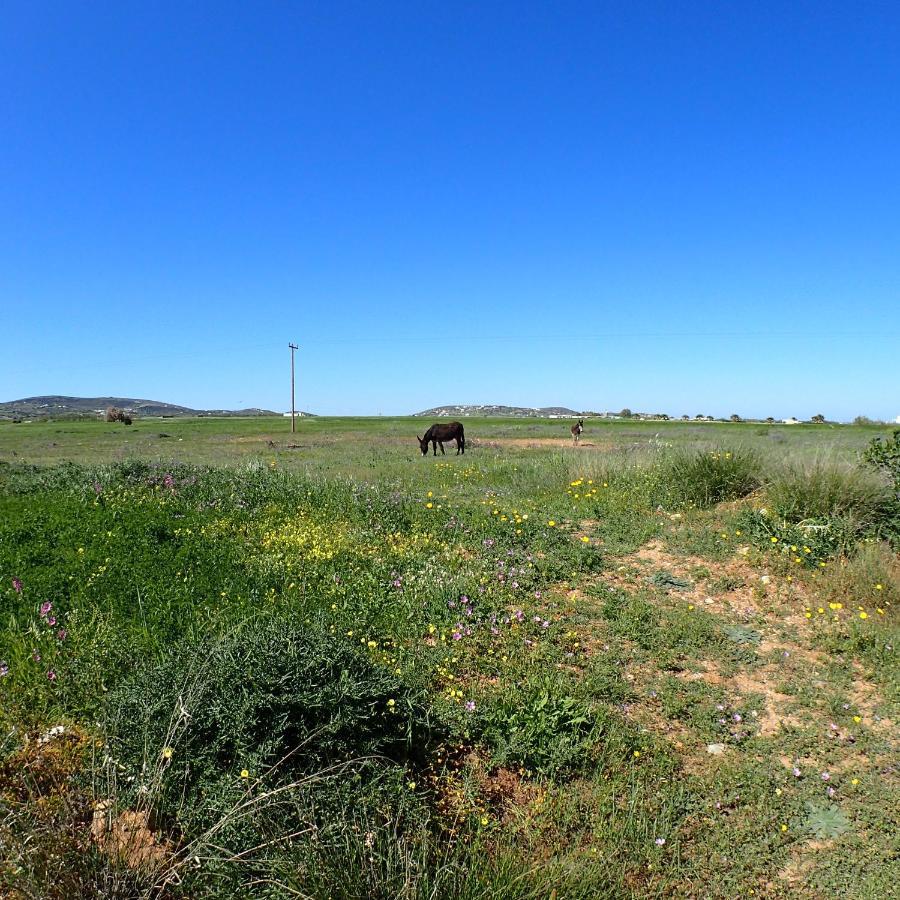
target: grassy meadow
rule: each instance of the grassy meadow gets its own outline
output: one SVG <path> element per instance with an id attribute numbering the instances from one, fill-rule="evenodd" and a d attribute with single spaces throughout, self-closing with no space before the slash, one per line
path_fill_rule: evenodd
<path id="1" fill-rule="evenodd" d="M 280 419 L 142 419 L 131 427 L 88 420 L 0 424 L 0 897 L 23 898 L 647 898 L 885 898 L 900 880 L 897 645 L 900 602 L 900 454 L 889 427 L 587 421 L 580 447 L 573 447 L 565 420 L 466 419 L 467 453 L 421 457 L 415 437 L 431 424 L 419 418 L 300 419 L 296 434 Z"/>

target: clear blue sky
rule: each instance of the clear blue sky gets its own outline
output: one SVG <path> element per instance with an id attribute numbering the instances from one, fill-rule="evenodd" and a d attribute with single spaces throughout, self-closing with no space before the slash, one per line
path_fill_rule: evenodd
<path id="1" fill-rule="evenodd" d="M 138 396 L 204 407 L 289 407 L 289 339 L 298 342 L 298 406 L 325 414 L 403 413 L 438 404 L 479 402 L 716 414 L 895 417 L 900 411 L 900 9 L 897 3 L 480 2 L 92 3 L 7 2 L 0 11 L 0 400 L 45 393 Z"/>

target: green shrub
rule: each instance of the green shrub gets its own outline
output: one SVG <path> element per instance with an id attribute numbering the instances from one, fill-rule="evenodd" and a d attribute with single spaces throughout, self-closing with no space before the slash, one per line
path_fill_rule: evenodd
<path id="1" fill-rule="evenodd" d="M 874 438 L 863 453 L 863 461 L 870 466 L 885 473 L 891 480 L 896 491 L 900 493 L 900 429 L 895 429 L 891 438 L 881 437 Z"/>
<path id="2" fill-rule="evenodd" d="M 117 769 L 119 785 L 128 784 L 135 797 L 150 796 L 156 811 L 188 837 L 194 837 L 230 816 L 250 793 L 279 792 L 289 783 L 301 786 L 302 796 L 279 794 L 278 804 L 261 804 L 230 829 L 231 839 L 244 847 L 265 818 L 284 816 L 286 829 L 297 819 L 297 809 L 291 804 L 309 805 L 303 796 L 334 775 L 333 784 L 353 784 L 364 795 L 363 785 L 384 779 L 386 773 L 414 765 L 429 743 L 429 727 L 415 697 L 393 675 L 320 629 L 300 626 L 284 617 L 261 623 L 249 623 L 221 640 L 175 647 L 162 663 L 146 667 L 118 687 L 109 698 L 106 714 L 108 752 Z M 267 821 L 265 831 L 270 832 L 278 823 Z M 220 844 L 228 835 L 218 834 Z"/>
<path id="3" fill-rule="evenodd" d="M 759 461 L 755 454 L 746 450 L 715 449 L 711 451 L 679 452 L 672 455 L 663 466 L 662 477 L 666 492 L 664 505 L 703 508 L 707 508 L 721 502 L 740 498 L 750 493 L 759 486 Z"/>

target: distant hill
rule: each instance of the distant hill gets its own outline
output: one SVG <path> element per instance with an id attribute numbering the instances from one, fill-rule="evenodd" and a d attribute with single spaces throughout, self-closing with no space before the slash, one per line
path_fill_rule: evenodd
<path id="1" fill-rule="evenodd" d="M 88 417 L 101 416 L 109 406 L 117 407 L 136 417 L 227 416 L 270 416 L 279 414 L 271 411 L 255 408 L 236 410 L 200 410 L 158 401 L 117 397 L 99 397 L 91 398 L 60 396 L 53 395 L 32 397 L 0 403 L 0 418 L 67 417 Z"/>
<path id="2" fill-rule="evenodd" d="M 448 405 L 433 408 L 413 414 L 417 416 L 430 417 L 455 417 L 478 416 L 487 417 L 491 416 L 506 417 L 577 417 L 583 415 L 598 415 L 594 413 L 581 413 L 565 407 L 530 408 L 499 405 Z"/>

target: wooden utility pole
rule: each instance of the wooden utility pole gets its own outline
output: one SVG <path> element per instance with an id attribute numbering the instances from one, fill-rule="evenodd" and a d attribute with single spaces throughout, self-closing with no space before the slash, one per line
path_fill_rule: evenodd
<path id="1" fill-rule="evenodd" d="M 291 429 L 292 433 L 295 433 L 295 417 L 296 413 L 295 406 L 295 374 L 294 355 L 299 346 L 289 342 L 289 347 L 291 351 Z"/>

